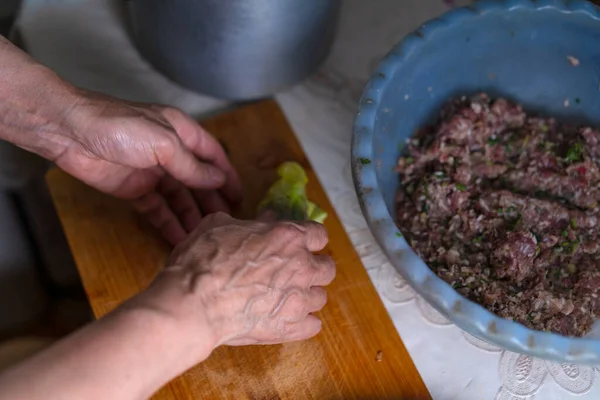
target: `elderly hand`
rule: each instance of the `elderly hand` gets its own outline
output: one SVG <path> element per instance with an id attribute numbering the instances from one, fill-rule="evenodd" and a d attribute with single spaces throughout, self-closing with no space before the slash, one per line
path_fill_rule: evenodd
<path id="1" fill-rule="evenodd" d="M 238 221 L 222 213 L 206 216 L 195 231 L 175 249 L 165 268 L 148 288 L 96 322 L 76 332 L 52 347 L 0 376 L 0 399 L 26 398 L 34 400 L 55 397 L 78 399 L 145 399 L 176 376 L 209 357 L 213 350 L 220 345 L 270 344 L 306 339 L 319 333 L 321 321 L 312 314 L 322 308 L 326 301 L 324 286 L 334 280 L 335 265 L 329 256 L 312 254 L 326 246 L 327 237 L 324 227 L 316 223 Z"/>
<path id="2" fill-rule="evenodd" d="M 318 223 L 266 222 L 239 221 L 221 213 L 205 217 L 196 231 L 185 241 L 177 247 L 168 262 L 168 267 L 160 273 L 156 281 L 140 298 L 182 321 L 194 337 L 204 337 L 211 345 L 210 351 L 218 345 L 272 344 L 309 338 L 320 332 L 321 321 L 311 313 L 319 311 L 327 302 L 324 287 L 335 278 L 335 264 L 329 256 L 312 254 L 323 249 L 328 241 L 325 228 Z"/>
<path id="3" fill-rule="evenodd" d="M 155 105 L 134 103 L 79 89 L 71 85 L 15 47 L 0 35 L 0 138 L 53 161 L 67 172 L 99 190 L 128 200 L 158 228 L 169 242 L 177 245 L 199 224 L 201 213 L 226 212 L 243 197 L 241 185 L 237 175 L 218 142 L 195 122 L 177 109 Z"/>
<path id="4" fill-rule="evenodd" d="M 220 211 L 229 212 L 231 205 L 240 201 L 242 196 L 241 184 L 237 175 L 219 143 L 206 131 L 188 116 L 174 108 L 128 102 L 83 91 L 77 91 L 78 99 L 72 107 L 68 118 L 72 127 L 68 135 L 66 147 L 55 159 L 56 164 L 69 173 L 99 190 L 130 201 L 138 211 L 145 215 L 152 224 L 160 230 L 165 238 L 174 245 L 180 242 L 200 223 L 201 215 Z"/>

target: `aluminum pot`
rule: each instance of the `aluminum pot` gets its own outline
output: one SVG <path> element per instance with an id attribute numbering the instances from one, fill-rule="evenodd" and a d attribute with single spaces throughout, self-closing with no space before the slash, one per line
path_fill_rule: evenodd
<path id="1" fill-rule="evenodd" d="M 127 10 L 133 38 L 142 55 L 156 68 L 177 83 L 203 94 L 234 100 L 250 100 L 268 96 L 307 77 L 327 56 L 335 33 L 341 0 L 129 0 Z"/>

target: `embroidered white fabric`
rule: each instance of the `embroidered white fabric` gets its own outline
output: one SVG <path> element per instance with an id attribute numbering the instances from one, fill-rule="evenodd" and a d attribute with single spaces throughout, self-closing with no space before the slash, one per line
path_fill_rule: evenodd
<path id="1" fill-rule="evenodd" d="M 598 368 L 549 362 L 508 352 L 485 343 L 459 330 L 414 293 L 392 267 L 375 243 L 363 218 L 354 193 L 349 166 L 350 137 L 356 104 L 368 76 L 381 57 L 403 36 L 424 21 L 445 11 L 453 3 L 462 2 L 447 0 L 344 0 L 339 34 L 330 58 L 310 80 L 276 96 L 304 147 L 367 269 L 417 367 L 435 400 L 521 400 L 600 399 L 600 384 L 596 384 Z M 114 5 L 119 0 L 26 0 L 19 25 L 29 50 L 37 58 L 76 84 L 134 100 L 167 103 L 177 106 L 194 115 L 222 107 L 223 103 L 185 90 L 159 75 L 137 55 L 121 26 Z"/>

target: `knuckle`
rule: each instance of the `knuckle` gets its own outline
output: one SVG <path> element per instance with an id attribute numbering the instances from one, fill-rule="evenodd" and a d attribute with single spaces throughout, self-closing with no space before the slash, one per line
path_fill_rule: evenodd
<path id="1" fill-rule="evenodd" d="M 313 286 L 313 282 L 316 281 L 319 274 L 319 272 L 314 266 L 308 265 L 303 265 L 296 270 L 294 277 L 294 284 L 305 288 L 309 288 Z"/>
<path id="2" fill-rule="evenodd" d="M 314 227 L 315 231 L 321 234 L 324 238 L 328 238 L 328 233 L 326 227 L 322 224 L 315 222 L 311 221 L 310 224 Z"/>
<path id="3" fill-rule="evenodd" d="M 295 259 L 297 260 L 300 267 L 311 272 L 315 271 L 319 268 L 318 261 L 315 261 L 315 255 L 309 250 L 303 247 L 297 251 L 295 255 Z"/>
<path id="4" fill-rule="evenodd" d="M 218 220 L 220 212 L 216 212 L 218 213 L 214 213 L 206 215 L 203 217 L 202 221 L 209 224 L 217 220 Z"/>
<path id="5" fill-rule="evenodd" d="M 286 240 L 291 240 L 298 239 L 302 237 L 304 233 L 302 229 L 296 224 L 288 222 L 284 222 L 278 224 L 275 228 L 274 233 L 279 237 Z"/>
<path id="6" fill-rule="evenodd" d="M 296 294 L 294 294 L 288 298 L 288 306 L 293 313 L 296 314 L 302 314 L 306 307 L 305 302 L 305 301 L 300 295 Z"/>
<path id="7" fill-rule="evenodd" d="M 300 251 L 296 251 L 292 257 L 295 262 L 295 267 L 298 272 L 305 274 L 312 274 L 317 271 L 315 263 L 311 259 L 313 254 L 303 249 Z"/>
<path id="8" fill-rule="evenodd" d="M 326 246 L 328 242 L 328 235 L 326 230 L 324 226 L 316 223 L 312 223 L 311 225 L 306 225 L 306 229 L 307 233 L 306 238 L 306 244 L 308 248 L 312 251 L 316 250 L 320 250 Z"/>
<path id="9" fill-rule="evenodd" d="M 172 106 L 159 106 L 160 110 L 160 113 L 166 118 L 178 118 L 183 116 L 184 114 L 180 109 Z"/>
<path id="10" fill-rule="evenodd" d="M 311 228 L 310 230 L 312 234 L 318 235 L 327 240 L 328 240 L 328 233 L 324 225 L 313 221 L 307 221 L 306 224 Z"/>
<path id="11" fill-rule="evenodd" d="M 203 223 L 210 226 L 222 223 L 231 219 L 231 217 L 227 214 L 226 213 L 221 211 L 217 211 L 217 212 L 204 216 L 202 220 Z"/>
<path id="12" fill-rule="evenodd" d="M 174 135 L 170 134 L 161 134 L 158 139 L 154 142 L 153 149 L 156 159 L 159 165 L 165 165 L 172 161 L 180 145 L 178 138 Z"/>
<path id="13" fill-rule="evenodd" d="M 296 322 L 304 318 L 310 311 L 310 305 L 308 297 L 303 293 L 294 293 L 287 298 L 284 303 L 281 316 L 285 321 L 292 322 Z"/>
<path id="14" fill-rule="evenodd" d="M 215 220 L 219 220 L 229 219 L 230 217 L 228 214 L 222 211 L 218 211 L 209 215 Z"/>

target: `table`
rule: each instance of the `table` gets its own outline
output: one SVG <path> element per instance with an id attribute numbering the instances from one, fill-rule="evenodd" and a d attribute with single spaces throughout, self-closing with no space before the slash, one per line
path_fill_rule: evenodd
<path id="1" fill-rule="evenodd" d="M 391 267 L 371 237 L 356 201 L 351 182 L 349 159 L 350 139 L 353 117 L 362 88 L 375 64 L 397 41 L 424 21 L 447 10 L 450 3 L 463 3 L 467 1 L 421 0 L 344 0 L 339 34 L 330 57 L 317 74 L 302 84 L 278 95 L 277 99 L 304 148 L 386 306 L 402 339 L 433 398 L 444 400 L 523 400 L 596 399 L 600 397 L 600 386 L 596 368 L 556 364 L 520 356 L 490 346 L 464 334 L 419 299 Z M 223 106 L 222 102 L 197 95 L 174 85 L 151 69 L 133 50 L 120 24 L 119 16 L 109 0 L 27 0 L 20 23 L 24 37 L 32 54 L 77 84 L 130 99 L 173 104 L 196 116 Z"/>

